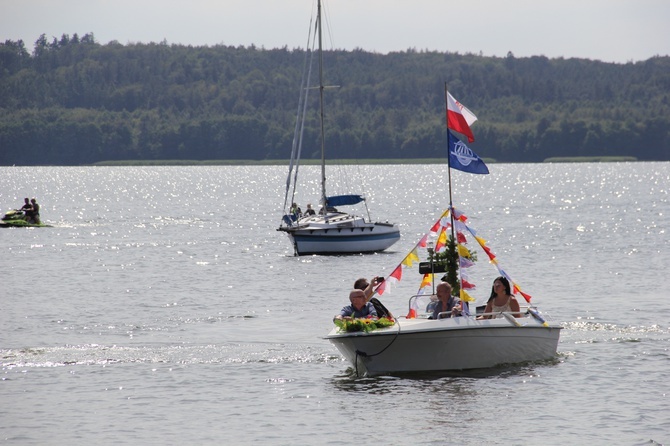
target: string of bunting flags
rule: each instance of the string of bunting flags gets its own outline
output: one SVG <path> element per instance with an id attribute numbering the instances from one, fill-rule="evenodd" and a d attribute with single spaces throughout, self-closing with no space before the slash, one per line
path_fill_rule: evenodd
<path id="1" fill-rule="evenodd" d="M 391 292 L 392 286 L 402 280 L 405 270 L 420 262 L 419 248 L 427 248 L 430 238 L 436 238 L 435 245 L 435 252 L 440 253 L 446 249 L 448 241 L 448 232 L 451 228 L 450 210 L 453 212 L 454 229 L 456 234 L 456 247 L 459 259 L 460 299 L 465 302 L 475 302 L 474 298 L 469 295 L 468 290 L 473 290 L 477 288 L 471 281 L 466 270 L 474 265 L 470 250 L 465 246 L 467 242 L 466 233 L 473 237 L 489 258 L 489 262 L 496 267 L 500 275 L 506 278 L 513 286 L 512 292 L 522 295 L 526 301 L 530 303 L 532 297 L 521 290 L 521 288 L 499 264 L 496 256 L 487 244 L 486 240 L 478 235 L 476 231 L 466 224 L 468 219 L 463 213 L 454 208 L 448 208 L 440 216 L 427 232 L 409 252 L 383 282 L 376 288 L 375 293 L 381 296 L 386 292 Z M 434 274 L 428 273 L 423 276 L 417 294 L 424 294 L 434 281 Z M 408 317 L 416 316 L 416 308 L 414 313 L 410 310 Z"/>

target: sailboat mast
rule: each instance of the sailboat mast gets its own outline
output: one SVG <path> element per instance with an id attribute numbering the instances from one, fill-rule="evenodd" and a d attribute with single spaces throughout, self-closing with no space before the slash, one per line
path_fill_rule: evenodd
<path id="1" fill-rule="evenodd" d="M 322 38 L 322 23 L 321 0 L 318 0 L 317 15 L 318 34 L 319 56 L 319 90 L 320 112 L 321 147 L 321 176 L 322 196 L 321 200 L 324 208 L 324 213 L 326 210 L 326 184 L 325 161 L 325 141 L 324 118 L 324 102 L 323 98 L 324 94 L 323 69 Z"/>

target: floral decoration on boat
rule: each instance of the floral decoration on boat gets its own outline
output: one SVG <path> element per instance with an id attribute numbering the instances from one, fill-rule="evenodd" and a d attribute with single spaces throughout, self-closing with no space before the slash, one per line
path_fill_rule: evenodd
<path id="1" fill-rule="evenodd" d="M 374 330 L 393 326 L 395 323 L 394 319 L 384 317 L 379 319 L 356 318 L 352 319 L 335 319 L 334 322 L 341 332 L 356 332 L 360 331 L 369 332 Z"/>

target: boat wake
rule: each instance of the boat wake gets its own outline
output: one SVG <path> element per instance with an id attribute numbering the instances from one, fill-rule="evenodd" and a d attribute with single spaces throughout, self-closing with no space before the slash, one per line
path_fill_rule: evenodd
<path id="1" fill-rule="evenodd" d="M 18 349 L 0 349 L 0 369 L 7 371 L 21 369 L 47 368 L 77 366 L 103 366 L 140 363 L 149 364 L 163 364 L 176 366 L 218 364 L 276 364 L 341 362 L 338 356 L 313 350 L 308 346 L 259 343 L 228 343 L 220 344 L 181 346 L 127 346 L 88 344 L 53 347 L 33 347 Z"/>

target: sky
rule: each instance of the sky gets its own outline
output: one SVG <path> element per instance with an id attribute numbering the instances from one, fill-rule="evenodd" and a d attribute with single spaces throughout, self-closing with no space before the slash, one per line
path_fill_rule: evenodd
<path id="1" fill-rule="evenodd" d="M 670 0 L 345 0 L 324 0 L 329 24 L 327 48 L 351 50 L 357 48 L 382 54 L 410 49 L 480 54 L 484 56 L 504 57 L 511 51 L 515 57 L 545 56 L 549 58 L 580 58 L 620 63 L 635 62 L 658 56 L 670 56 Z M 0 42 L 23 40 L 28 50 L 32 51 L 34 43 L 42 33 L 50 41 L 63 35 L 92 33 L 101 45 L 115 40 L 122 44 L 160 42 L 198 46 L 209 45 L 255 46 L 267 49 L 286 47 L 292 49 L 306 47 L 309 26 L 315 0 L 0 0 Z"/>

